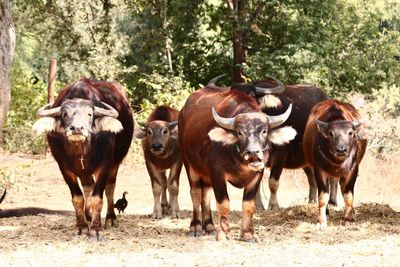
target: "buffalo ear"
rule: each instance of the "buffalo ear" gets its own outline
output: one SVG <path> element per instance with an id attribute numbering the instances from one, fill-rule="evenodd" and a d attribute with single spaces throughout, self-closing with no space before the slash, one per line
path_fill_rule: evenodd
<path id="1" fill-rule="evenodd" d="M 171 135 L 176 136 L 177 138 L 178 130 L 178 121 L 173 121 L 168 123 L 168 127 L 171 133 Z"/>
<path id="2" fill-rule="evenodd" d="M 318 131 L 321 132 L 322 135 L 327 138 L 328 136 L 329 123 L 325 122 L 323 122 L 317 119 L 316 121 L 317 123 Z"/>
<path id="3" fill-rule="evenodd" d="M 53 117 L 42 117 L 36 121 L 32 127 L 33 133 L 36 136 L 40 136 L 38 135 L 43 134 L 56 130 L 57 126 L 56 119 Z"/>
<path id="4" fill-rule="evenodd" d="M 93 128 L 94 132 L 109 131 L 107 132 L 117 133 L 122 131 L 123 129 L 123 127 L 120 121 L 112 117 L 108 116 L 105 116 L 95 119 Z"/>
<path id="5" fill-rule="evenodd" d="M 235 143 L 238 142 L 237 136 L 232 132 L 230 131 L 228 131 L 220 127 L 214 127 L 208 134 L 209 138 L 214 142 L 219 142 L 223 144 L 224 145 L 230 145 Z"/>
<path id="6" fill-rule="evenodd" d="M 133 135 L 135 138 L 142 139 L 146 137 L 146 131 L 138 127 L 135 127 Z"/>
<path id="7" fill-rule="evenodd" d="M 297 133 L 295 129 L 290 126 L 286 126 L 284 127 L 283 127 L 272 130 L 268 137 L 268 138 L 273 144 L 278 145 L 282 145 L 287 144 L 296 137 Z"/>

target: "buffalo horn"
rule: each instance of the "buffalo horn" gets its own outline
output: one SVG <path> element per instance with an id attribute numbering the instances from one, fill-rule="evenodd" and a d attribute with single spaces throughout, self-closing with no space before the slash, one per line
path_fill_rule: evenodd
<path id="1" fill-rule="evenodd" d="M 266 76 L 269 78 L 275 81 L 277 85 L 277 86 L 272 88 L 262 87 L 255 86 L 255 89 L 256 93 L 261 95 L 274 94 L 282 93 L 285 89 L 285 88 L 282 82 L 281 82 L 275 78 L 270 76 Z"/>
<path id="2" fill-rule="evenodd" d="M 100 102 L 108 109 L 105 109 L 95 106 L 94 111 L 94 115 L 97 116 L 109 116 L 115 118 L 117 118 L 119 114 L 117 110 L 110 105 L 104 102 Z"/>
<path id="3" fill-rule="evenodd" d="M 234 127 L 235 117 L 231 118 L 226 118 L 219 116 L 217 112 L 215 110 L 213 106 L 212 108 L 212 115 L 214 119 L 218 124 L 221 127 L 225 129 L 232 130 L 234 130 Z"/>
<path id="4" fill-rule="evenodd" d="M 279 126 L 285 122 L 287 120 L 291 113 L 292 107 L 292 103 L 290 103 L 288 108 L 287 109 L 283 114 L 275 116 L 268 116 L 269 122 L 270 129 L 271 128 L 275 128 Z"/>
<path id="5" fill-rule="evenodd" d="M 61 114 L 60 113 L 61 108 L 59 107 L 48 109 L 49 107 L 53 105 L 53 103 L 48 103 L 42 107 L 37 111 L 37 115 L 41 117 L 54 117 Z"/>
<path id="6" fill-rule="evenodd" d="M 216 84 L 218 81 L 220 79 L 228 75 L 226 74 L 222 74 L 220 75 L 215 77 L 210 80 L 207 85 L 209 87 L 216 86 Z"/>

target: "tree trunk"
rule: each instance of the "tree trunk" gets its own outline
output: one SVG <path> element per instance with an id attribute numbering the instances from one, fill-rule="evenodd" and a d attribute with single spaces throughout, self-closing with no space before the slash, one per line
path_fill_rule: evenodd
<path id="1" fill-rule="evenodd" d="M 246 63 L 247 57 L 247 52 L 245 32 L 246 19 L 246 0 L 228 0 L 228 6 L 231 10 L 232 32 L 233 54 L 233 62 L 234 66 L 233 81 L 236 82 L 243 82 L 244 71 L 242 64 Z"/>
<path id="2" fill-rule="evenodd" d="M 1 145 L 3 134 L 3 128 L 8 110 L 11 101 L 10 82 L 10 74 L 14 49 L 15 45 L 15 31 L 12 18 L 11 0 L 0 0 L 0 143 Z"/>

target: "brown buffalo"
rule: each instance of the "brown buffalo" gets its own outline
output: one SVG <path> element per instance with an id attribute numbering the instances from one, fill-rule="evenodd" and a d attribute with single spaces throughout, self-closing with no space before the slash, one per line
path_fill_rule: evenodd
<path id="1" fill-rule="evenodd" d="M 318 223 L 322 229 L 326 228 L 328 211 L 327 207 L 329 195 L 328 177 L 332 176 L 339 180 L 340 185 L 345 204 L 344 220 L 350 222 L 354 222 L 353 200 L 354 202 L 354 187 L 358 173 L 359 164 L 363 157 L 367 146 L 367 142 L 360 119 L 360 116 L 356 109 L 350 104 L 335 100 L 327 100 L 316 105 L 312 110 L 309 117 L 304 134 L 303 141 L 304 152 L 307 161 L 313 169 L 318 189 L 318 202 L 319 206 Z"/>
<path id="2" fill-rule="evenodd" d="M 297 132 L 290 127 L 278 127 L 290 116 L 291 104 L 284 113 L 277 116 L 269 116 L 261 112 L 260 108 L 255 99 L 241 92 L 234 90 L 227 90 L 213 86 L 201 89 L 191 94 L 180 113 L 179 118 L 179 141 L 182 151 L 183 161 L 189 178 L 193 208 L 193 217 L 191 221 L 189 236 L 201 236 L 204 229 L 208 235 L 216 231 L 211 217 L 210 202 L 211 190 L 213 188 L 217 203 L 217 211 L 219 218 L 221 230 L 218 231 L 217 240 L 226 239 L 229 229 L 227 217 L 229 212 L 229 200 L 226 181 L 239 188 L 244 188 L 243 201 L 243 213 L 241 231 L 241 239 L 250 242 L 256 242 L 257 238 L 254 234 L 252 220 L 255 204 L 254 198 L 263 175 L 263 171 L 269 157 L 272 144 L 282 145 L 293 139 Z"/>
<path id="3" fill-rule="evenodd" d="M 129 149 L 133 133 L 133 121 L 132 112 L 127 99 L 122 89 L 112 83 L 83 78 L 63 88 L 54 103 L 45 106 L 39 109 L 38 114 L 41 118 L 35 124 L 33 128 L 38 133 L 46 133 L 51 152 L 58 164 L 61 172 L 71 192 L 73 205 L 76 212 L 78 232 L 80 235 L 83 230 L 88 229 L 96 233 L 98 239 L 101 228 L 101 212 L 103 204 L 103 196 L 104 190 L 107 198 L 107 206 L 106 225 L 108 221 L 113 225 L 116 218 L 114 210 L 114 192 L 117 174 L 119 166 Z M 83 194 L 78 182 L 78 177 L 83 187 Z"/>
<path id="4" fill-rule="evenodd" d="M 182 161 L 178 141 L 178 131 L 177 123 L 179 111 L 167 106 L 159 106 L 149 116 L 145 124 L 141 124 L 143 128 L 135 130 L 135 137 L 142 139 L 142 147 L 144 154 L 147 169 L 151 178 L 152 188 L 154 199 L 154 207 L 152 217 L 159 219 L 164 215 L 171 214 L 172 217 L 177 217 L 179 209 L 178 201 L 179 185 L 179 178 L 182 167 Z M 168 187 L 169 194 L 169 203 L 168 203 L 166 191 Z M 166 176 L 166 170 L 170 169 L 168 180 Z"/>
<path id="5" fill-rule="evenodd" d="M 310 187 L 309 194 L 309 202 L 316 202 L 317 188 L 313 174 L 304 157 L 302 141 L 303 141 L 303 135 L 309 114 L 314 105 L 329 98 L 324 91 L 317 87 L 310 85 L 299 84 L 295 85 L 284 85 L 277 79 L 270 77 L 269 79 L 261 80 L 251 83 L 236 83 L 231 86 L 231 90 L 238 90 L 254 97 L 260 105 L 263 112 L 270 115 L 275 115 L 283 113 L 289 104 L 293 104 L 293 110 L 290 117 L 286 120 L 282 126 L 291 126 L 296 130 L 297 134 L 293 141 L 283 145 L 272 145 L 269 159 L 267 165 L 270 169 L 269 183 L 270 195 L 268 209 L 275 210 L 279 208 L 277 193 L 279 185 L 279 180 L 283 169 L 293 169 L 302 168 L 307 176 Z M 261 199 L 259 187 L 256 198 L 256 205 L 258 209 L 264 209 Z M 209 82 L 208 86 L 215 87 L 215 83 L 225 75 L 221 75 L 216 77 Z M 336 190 L 331 190 L 331 194 L 330 203 L 336 204 Z M 335 188 L 336 182 L 331 185 Z"/>

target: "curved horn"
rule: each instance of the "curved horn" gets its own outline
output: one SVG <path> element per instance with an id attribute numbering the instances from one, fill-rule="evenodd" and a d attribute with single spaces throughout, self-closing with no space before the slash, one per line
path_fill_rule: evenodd
<path id="1" fill-rule="evenodd" d="M 211 87 L 216 86 L 217 81 L 223 77 L 227 76 L 229 74 L 222 74 L 213 78 L 208 82 L 207 86 Z"/>
<path id="2" fill-rule="evenodd" d="M 273 94 L 282 93 L 285 89 L 285 88 L 282 82 L 271 76 L 266 76 L 269 78 L 275 81 L 277 85 L 276 87 L 271 88 L 261 87 L 255 86 L 255 89 L 256 93 L 263 95 L 269 94 Z"/>
<path id="3" fill-rule="evenodd" d="M 109 116 L 115 118 L 117 118 L 119 114 L 117 110 L 115 108 L 108 104 L 104 102 L 100 102 L 108 109 L 104 109 L 96 106 L 94 108 L 94 115 L 97 116 Z"/>
<path id="4" fill-rule="evenodd" d="M 49 103 L 43 106 L 37 111 L 37 115 L 41 117 L 47 117 L 51 116 L 53 117 L 59 115 L 60 115 L 60 113 L 61 107 L 59 107 L 48 109 L 49 107 L 53 105 L 54 102 L 50 103 Z"/>
<path id="5" fill-rule="evenodd" d="M 214 119 L 218 124 L 221 127 L 225 129 L 232 130 L 234 130 L 234 127 L 235 117 L 231 118 L 226 118 L 219 116 L 217 112 L 215 110 L 213 106 L 212 108 L 212 115 Z"/>
<path id="6" fill-rule="evenodd" d="M 283 114 L 275 116 L 271 116 L 267 115 L 269 120 L 269 124 L 271 129 L 279 126 L 285 122 L 287 120 L 291 113 L 292 107 L 292 103 L 290 103 L 288 108 L 287 109 Z"/>

